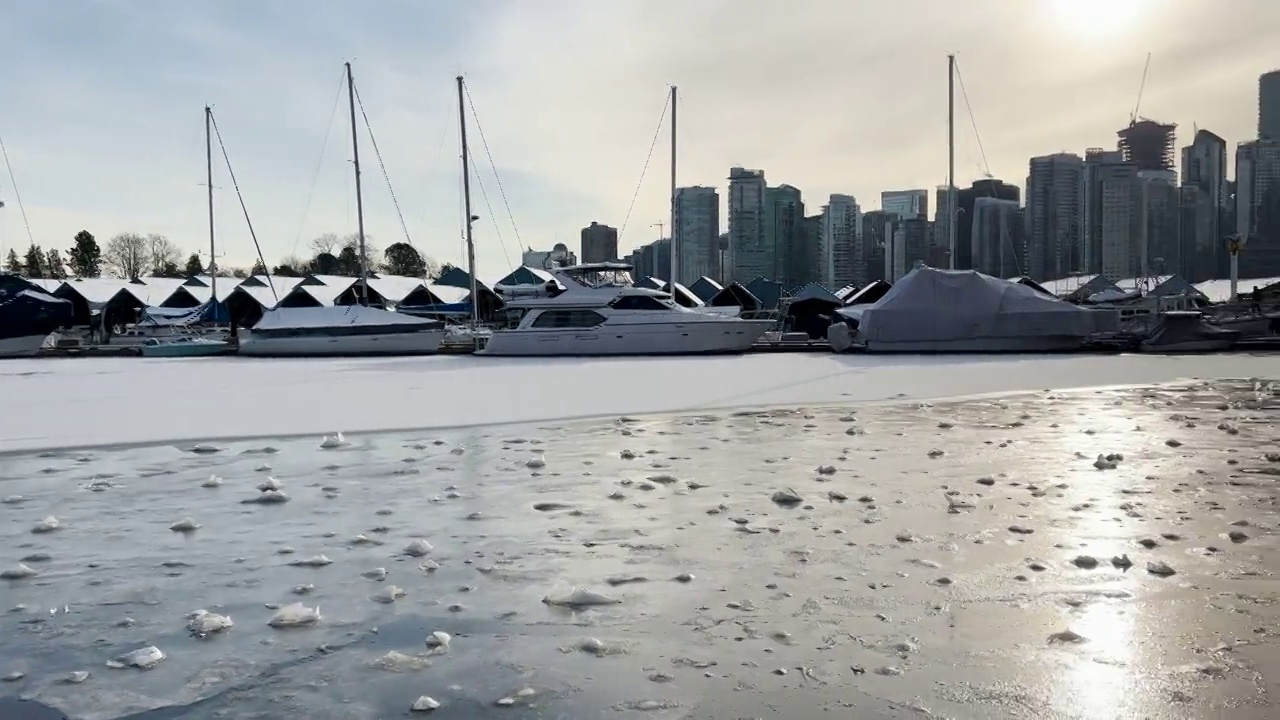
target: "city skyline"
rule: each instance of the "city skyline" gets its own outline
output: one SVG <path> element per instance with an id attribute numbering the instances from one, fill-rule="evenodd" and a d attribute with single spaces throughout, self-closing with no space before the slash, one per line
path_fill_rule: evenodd
<path id="1" fill-rule="evenodd" d="M 202 106 L 211 101 L 267 260 L 305 253 L 311 236 L 355 232 L 354 207 L 342 112 L 328 126 L 344 58 L 353 60 L 358 87 L 416 247 L 439 262 L 462 262 L 453 75 L 465 73 L 480 122 L 469 137 L 490 207 L 473 186 L 479 274 L 496 275 L 518 262 L 524 248 L 577 247 L 577 234 L 591 219 L 620 228 L 620 254 L 651 241 L 669 213 L 664 130 L 628 222 L 622 227 L 670 83 L 680 86 L 680 186 L 714 186 L 721 191 L 721 226 L 726 226 L 727 169 L 734 165 L 766 169 L 771 184 L 800 187 L 814 209 L 833 193 L 852 194 L 868 212 L 884 190 L 932 189 L 946 180 L 946 52 L 956 51 L 991 175 L 1022 186 L 1030 157 L 1110 146 L 1133 109 L 1147 51 L 1153 59 L 1139 114 L 1179 125 L 1177 146 L 1189 145 L 1194 125 L 1226 139 L 1232 178 L 1236 144 L 1257 135 L 1257 76 L 1274 68 L 1268 49 L 1280 40 L 1280 7 L 1258 0 L 1205 4 L 1188 1 L 1042 2 L 1026 8 L 979 1 L 961 18 L 914 12 L 903 5 L 801 3 L 788 8 L 709 2 L 683 8 L 674 27 L 666 4 L 549 2 L 537 8 L 497 0 L 428 11 L 411 2 L 377 2 L 357 13 L 334 3 L 314 2 L 301 23 L 284 2 L 197 4 L 94 1 L 22 5 L 0 32 L 0 56 L 23 71 L 11 79 L 0 127 L 37 244 L 64 249 L 82 227 L 104 240 L 119 232 L 161 232 L 188 251 L 206 248 Z M 361 141 L 368 232 L 380 247 L 404 239 L 367 135 Z M 251 264 L 252 247 L 225 171 L 216 170 L 220 249 L 232 263 Z M 957 186 L 964 187 L 985 172 L 964 99 L 957 91 Z M 0 245 L 24 249 L 27 241 L 7 173 L 0 177 Z M 493 156 L 520 233 L 516 239 L 488 164 Z M 868 23 L 884 27 L 854 44 L 833 41 Z M 627 27 L 625 44 L 606 30 Z M 920 15 L 908 27 L 892 19 Z M 734 27 L 753 42 L 735 41 Z"/>

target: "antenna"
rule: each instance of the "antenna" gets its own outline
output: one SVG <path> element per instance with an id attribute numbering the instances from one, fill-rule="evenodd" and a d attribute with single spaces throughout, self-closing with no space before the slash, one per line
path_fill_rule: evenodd
<path id="1" fill-rule="evenodd" d="M 1143 94 L 1145 89 L 1145 86 L 1148 76 L 1152 55 L 1149 51 L 1145 63 L 1134 109 L 1131 115 L 1130 125 L 1135 125 L 1139 117 L 1139 112 Z"/>

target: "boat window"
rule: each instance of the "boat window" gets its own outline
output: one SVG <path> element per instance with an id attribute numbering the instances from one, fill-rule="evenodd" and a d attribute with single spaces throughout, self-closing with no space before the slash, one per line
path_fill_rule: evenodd
<path id="1" fill-rule="evenodd" d="M 592 310 L 582 309 L 574 309 L 572 310 L 550 310 L 544 311 L 532 322 L 531 327 L 538 328 L 589 328 L 603 323 L 605 318 Z"/>
<path id="2" fill-rule="evenodd" d="M 650 296 L 640 295 L 624 295 L 617 298 L 610 303 L 610 306 L 619 310 L 668 310 L 671 308 L 667 304 L 656 298 Z"/>

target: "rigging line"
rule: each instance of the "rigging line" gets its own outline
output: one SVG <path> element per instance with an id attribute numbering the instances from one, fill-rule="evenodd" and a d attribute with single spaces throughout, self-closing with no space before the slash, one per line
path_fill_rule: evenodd
<path id="1" fill-rule="evenodd" d="M 23 204 L 7 151 L 2 139 L 0 137 L 0 154 L 3 154 L 4 161 L 10 180 L 23 222 L 26 233 L 29 240 L 30 246 L 35 247 L 34 239 L 30 227 L 24 204 Z M 37 260 L 37 268 L 42 276 L 44 273 L 44 257 Z"/>
<path id="2" fill-rule="evenodd" d="M 279 297 L 274 286 L 269 269 L 262 254 L 261 248 L 252 225 L 243 197 L 233 170 L 225 146 L 221 137 L 216 118 L 211 112 L 209 117 L 228 171 L 229 178 L 232 182 L 258 256 L 259 261 L 266 271 L 269 286 L 277 303 L 279 302 Z M 211 258 L 211 264 L 215 260 Z"/>
<path id="3" fill-rule="evenodd" d="M 508 215 L 508 219 L 511 224 L 516 241 L 519 247 L 523 247 L 523 243 L 519 232 L 499 174 L 488 145 L 481 124 L 468 88 L 464 84 L 464 90 L 478 134 L 494 175 L 496 183 Z"/>
<path id="4" fill-rule="evenodd" d="M 388 187 L 389 193 L 407 243 L 412 247 L 414 247 L 402 212 L 393 188 L 384 162 L 370 124 L 357 87 L 353 86 L 354 94 L 367 130 L 370 136 L 371 144 L 373 148 L 381 170 Z"/>
<path id="5" fill-rule="evenodd" d="M 967 91 L 958 62 L 955 65 L 956 76 L 959 83 L 962 94 L 975 136 L 982 160 L 984 171 L 989 177 L 991 174 L 985 151 L 968 96 Z"/>
<path id="6" fill-rule="evenodd" d="M 313 176 L 296 238 L 290 256 L 296 255 L 297 249 L 299 243 L 307 221 L 322 167 L 329 140 L 332 135 L 333 123 L 340 101 L 345 78 L 345 69 L 340 76 L 340 80 L 328 122 L 319 158 Z"/>
<path id="7" fill-rule="evenodd" d="M 619 243 L 622 240 L 638 198 L 645 177 L 664 124 L 666 115 L 670 108 L 670 94 L 668 91 L 660 118 L 656 128 L 636 187 L 633 193 L 628 209 L 618 233 Z"/>
<path id="8" fill-rule="evenodd" d="M 475 178 L 477 186 L 481 193 L 487 211 L 495 229 L 495 234 L 503 251 L 504 257 L 508 265 L 511 265 L 511 261 L 499 227 L 489 199 L 483 183 L 479 175 L 480 174 L 476 174 Z M 468 147 L 467 153 L 473 165 L 476 161 L 474 155 Z"/>

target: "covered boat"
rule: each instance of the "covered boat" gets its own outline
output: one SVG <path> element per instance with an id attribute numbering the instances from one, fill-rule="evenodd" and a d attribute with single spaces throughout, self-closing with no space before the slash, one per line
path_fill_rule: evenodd
<path id="1" fill-rule="evenodd" d="M 438 351 L 445 334 L 444 322 L 416 317 L 367 306 L 351 305 L 295 308 L 278 307 L 264 312 L 262 319 L 239 340 L 239 354 L 254 356 L 340 356 L 432 354 Z"/>
<path id="2" fill-rule="evenodd" d="M 1200 311 L 1168 311 L 1160 314 L 1157 322 L 1148 336 L 1141 341 L 1139 348 L 1142 352 L 1159 353 L 1179 353 L 1223 351 L 1229 349 L 1243 336 L 1240 331 L 1215 326 L 1206 322 Z"/>
<path id="3" fill-rule="evenodd" d="M 226 340 L 195 336 L 179 336 L 171 339 L 149 338 L 141 347 L 141 352 L 144 357 L 203 357 L 230 354 L 236 349 Z"/>
<path id="4" fill-rule="evenodd" d="M 0 357 L 18 357 L 34 355 L 53 331 L 71 323 L 73 314 L 72 302 L 48 294 L 40 287 L 17 275 L 0 272 Z"/>
<path id="5" fill-rule="evenodd" d="M 834 349 L 841 350 L 860 343 L 870 352 L 1046 352 L 1078 349 L 1094 333 L 1114 331 L 1119 323 L 1114 311 L 1084 309 L 1057 299 L 1028 286 L 972 271 L 948 271 L 920 266 L 899 280 L 876 303 L 848 306 L 836 311 L 846 322 L 832 327 L 828 337 Z"/>

